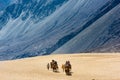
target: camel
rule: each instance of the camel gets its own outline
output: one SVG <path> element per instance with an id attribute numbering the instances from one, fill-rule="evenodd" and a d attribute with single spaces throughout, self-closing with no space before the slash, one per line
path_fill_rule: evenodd
<path id="1" fill-rule="evenodd" d="M 51 69 L 53 69 L 53 72 L 57 72 L 58 68 L 58 65 L 56 61 L 52 60 L 52 62 L 50 62 Z"/>
<path id="2" fill-rule="evenodd" d="M 70 63 L 66 61 L 66 64 L 62 64 L 63 73 L 65 70 L 66 75 L 70 75 L 71 73 L 70 74 L 71 68 L 71 64 Z"/>

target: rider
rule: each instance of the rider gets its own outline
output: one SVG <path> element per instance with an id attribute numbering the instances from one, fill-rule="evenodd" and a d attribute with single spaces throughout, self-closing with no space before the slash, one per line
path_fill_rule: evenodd
<path id="1" fill-rule="evenodd" d="M 70 70 L 71 72 L 71 66 L 70 61 L 66 61 L 65 66 L 65 71 L 66 75 L 71 75 Z"/>
<path id="2" fill-rule="evenodd" d="M 50 62 L 51 67 L 52 69 L 55 62 L 55 60 L 52 60 L 52 62 Z"/>
<path id="3" fill-rule="evenodd" d="M 65 66 L 66 67 L 68 68 L 68 66 L 71 70 L 71 66 L 70 61 L 66 61 Z"/>
<path id="4" fill-rule="evenodd" d="M 58 70 L 58 65 L 56 60 L 54 63 L 56 66 Z"/>
<path id="5" fill-rule="evenodd" d="M 69 60 L 68 63 L 68 64 L 71 70 L 71 64 Z"/>
<path id="6" fill-rule="evenodd" d="M 57 61 L 53 60 L 52 61 L 50 64 L 51 65 L 51 69 L 56 70 L 54 69 L 58 69 L 58 66 Z"/>

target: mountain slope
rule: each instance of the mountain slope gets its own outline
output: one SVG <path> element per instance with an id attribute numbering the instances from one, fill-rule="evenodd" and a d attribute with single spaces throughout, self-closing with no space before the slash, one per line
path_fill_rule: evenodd
<path id="1" fill-rule="evenodd" d="M 4 10 L 0 14 L 0 60 L 15 59 L 29 57 L 41 55 L 45 55 L 50 54 L 58 49 L 75 37 L 80 34 L 83 35 L 80 33 L 85 33 L 88 40 L 86 41 L 93 41 L 97 39 L 97 37 L 93 37 L 91 40 L 92 35 L 88 35 L 85 29 L 89 29 L 91 30 L 93 28 L 90 28 L 92 24 L 96 24 L 96 28 L 100 29 L 99 26 L 100 25 L 104 25 L 101 28 L 103 32 L 107 27 L 104 26 L 110 26 L 111 25 L 107 25 L 114 21 L 108 21 L 108 23 L 105 25 L 101 22 L 97 27 L 96 21 L 99 21 L 99 19 L 106 16 L 106 14 L 109 14 L 109 11 L 115 10 L 113 8 L 118 6 L 120 2 L 120 0 L 49 0 L 51 1 L 45 0 L 16 0 L 15 2 L 10 5 Z M 75 50 L 69 51 L 67 51 L 71 53 L 74 52 L 85 52 L 86 50 L 93 49 L 97 46 L 96 45 L 93 44 L 102 43 L 96 47 L 101 47 L 103 44 L 108 38 L 104 39 L 106 40 L 101 41 L 98 39 L 99 40 L 91 45 L 91 46 L 88 44 L 82 48 L 78 48 L 74 47 Z M 82 43 L 84 41 L 78 38 L 78 42 Z M 71 43 L 75 46 L 79 44 L 74 44 L 75 40 Z M 101 34 L 100 35 L 95 32 L 96 36 L 100 36 Z M 102 35 L 107 35 L 106 32 Z M 116 13 L 114 12 L 114 14 L 118 14 Z M 105 18 L 105 20 L 109 18 Z M 117 17 L 120 15 L 116 16 Z M 112 16 L 107 16 L 110 17 Z M 118 18 L 113 18 L 116 19 Z"/>
<path id="2" fill-rule="evenodd" d="M 54 52 L 55 53 L 74 53 L 74 51 L 77 52 L 86 52 L 90 50 L 92 52 L 94 52 L 95 49 L 96 52 L 100 52 L 97 48 L 101 47 L 105 45 L 106 45 L 104 48 L 110 47 L 110 44 L 112 48 L 112 44 L 113 45 L 116 44 L 118 44 L 120 40 L 119 37 L 120 29 L 118 28 L 120 23 L 119 24 L 120 14 L 120 5 L 118 5 L 106 14 L 96 21 L 91 25 L 88 27 L 84 29 L 86 30 L 81 31 L 77 36 L 69 41 L 61 47 Z M 110 51 L 106 49 L 106 52 L 108 52 Z M 116 43 L 112 41 L 116 41 L 118 43 Z M 108 45 L 105 44 L 109 44 L 109 47 Z M 117 50 L 115 50 L 116 53 L 117 51 Z M 113 51 L 114 53 L 114 50 L 112 49 Z M 119 48 L 118 51 L 119 52 Z"/>

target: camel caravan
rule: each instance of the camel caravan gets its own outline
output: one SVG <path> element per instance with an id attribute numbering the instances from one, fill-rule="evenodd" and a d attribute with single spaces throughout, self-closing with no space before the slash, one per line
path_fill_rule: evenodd
<path id="1" fill-rule="evenodd" d="M 71 71 L 72 67 L 70 61 L 66 61 L 64 65 L 63 63 L 61 67 L 63 71 L 64 73 L 65 71 L 66 75 L 71 75 Z M 47 64 L 47 69 L 49 69 L 47 70 L 52 69 L 53 72 L 58 72 L 59 68 L 57 62 L 58 61 L 52 60 L 51 62 Z"/>

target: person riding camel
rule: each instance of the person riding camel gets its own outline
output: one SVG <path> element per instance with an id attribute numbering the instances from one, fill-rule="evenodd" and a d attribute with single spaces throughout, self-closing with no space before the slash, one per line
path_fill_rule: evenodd
<path id="1" fill-rule="evenodd" d="M 58 65 L 56 60 L 54 63 L 58 69 Z"/>
<path id="2" fill-rule="evenodd" d="M 71 70 L 71 66 L 70 61 L 66 61 L 65 66 L 64 64 L 64 68 L 66 75 L 70 75 L 71 73 L 70 72 Z"/>
<path id="3" fill-rule="evenodd" d="M 67 63 L 70 69 L 72 68 L 71 65 L 70 61 L 67 61 Z"/>
<path id="4" fill-rule="evenodd" d="M 52 60 L 52 62 L 50 62 L 51 68 L 52 69 L 55 62 L 55 60 Z"/>
<path id="5" fill-rule="evenodd" d="M 51 63 L 50 61 L 51 69 L 53 69 L 53 71 L 57 71 L 58 67 L 57 61 L 53 60 L 52 61 Z"/>

